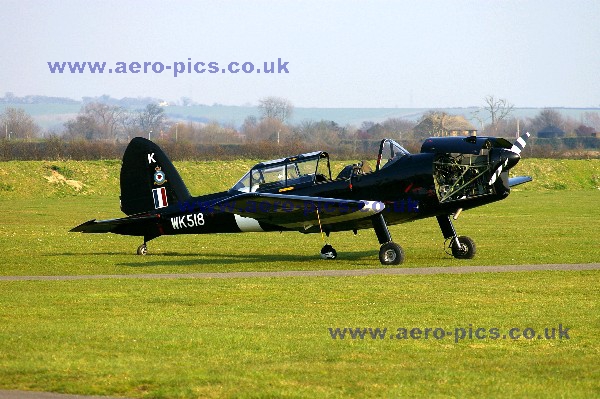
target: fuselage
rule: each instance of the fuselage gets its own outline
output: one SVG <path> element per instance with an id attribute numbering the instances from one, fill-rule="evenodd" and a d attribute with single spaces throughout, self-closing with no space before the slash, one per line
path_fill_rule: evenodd
<path id="1" fill-rule="evenodd" d="M 432 153 L 410 154 L 388 166 L 376 171 L 353 176 L 314 183 L 298 184 L 287 187 L 278 186 L 264 192 L 293 194 L 299 196 L 374 201 L 373 206 L 381 207 L 381 202 L 386 206 L 382 213 L 388 225 L 392 225 L 440 215 L 454 214 L 458 209 L 468 209 L 500 200 L 508 196 L 509 190 L 500 178 L 493 190 L 481 194 L 473 193 L 462 198 L 440 201 L 440 190 L 435 181 L 435 163 L 438 156 Z M 182 234 L 197 234 L 295 230 L 304 233 L 316 233 L 320 231 L 318 225 L 307 228 L 283 228 L 263 221 L 259 222 L 251 218 L 240 216 L 245 210 L 236 203 L 235 197 L 239 192 L 232 190 L 197 197 L 162 210 L 159 223 L 161 235 Z M 322 226 L 324 231 L 330 232 L 371 228 L 372 224 L 368 218 Z M 258 206 L 254 211 L 262 212 Z"/>

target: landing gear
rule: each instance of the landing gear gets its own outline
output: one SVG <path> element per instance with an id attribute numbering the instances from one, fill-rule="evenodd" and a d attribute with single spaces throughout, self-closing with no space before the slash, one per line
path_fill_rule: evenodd
<path id="1" fill-rule="evenodd" d="M 331 245 L 327 244 L 321 249 L 321 258 L 326 259 L 335 259 L 337 256 L 337 252 Z"/>
<path id="2" fill-rule="evenodd" d="M 470 238 L 466 236 L 460 236 L 453 240 L 451 246 L 450 246 L 453 256 L 458 259 L 472 259 L 475 255 L 476 251 L 476 247 L 474 241 Z"/>
<path id="3" fill-rule="evenodd" d="M 380 213 L 373 216 L 371 220 L 378 240 L 381 245 L 379 253 L 379 258 L 382 265 L 396 265 L 401 264 L 404 260 L 404 253 L 401 247 L 397 244 L 393 242 L 385 220 L 382 214 Z"/>
<path id="4" fill-rule="evenodd" d="M 441 215 L 437 217 L 440 228 L 446 240 L 450 240 L 450 244 L 448 248 L 450 248 L 452 256 L 458 259 L 471 259 L 475 256 L 476 248 L 474 241 L 470 238 L 465 236 L 458 236 L 454 228 L 453 224 L 448 215 Z"/>
<path id="5" fill-rule="evenodd" d="M 148 251 L 146 243 L 145 243 L 141 245 L 137 248 L 137 255 L 145 256 L 146 255 Z"/>
<path id="6" fill-rule="evenodd" d="M 389 242 L 382 245 L 379 252 L 379 256 L 380 262 L 384 265 L 397 265 L 402 263 L 404 259 L 404 253 L 401 247 L 397 244 L 393 242 Z"/>
<path id="7" fill-rule="evenodd" d="M 148 252 L 147 243 L 155 238 L 159 237 L 161 235 L 159 234 L 150 234 L 144 236 L 144 240 L 142 245 L 140 245 L 137 249 L 137 255 L 143 256 L 147 255 Z"/>

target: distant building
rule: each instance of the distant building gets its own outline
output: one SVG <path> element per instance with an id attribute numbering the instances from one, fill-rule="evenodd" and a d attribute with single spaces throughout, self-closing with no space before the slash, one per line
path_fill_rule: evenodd
<path id="1" fill-rule="evenodd" d="M 450 115 L 443 113 L 432 113 L 421 121 L 414 129 L 415 134 L 422 137 L 431 136 L 477 136 L 477 130 L 467 119 L 460 115 Z"/>
<path id="2" fill-rule="evenodd" d="M 561 138 L 565 137 L 566 133 L 561 129 L 555 126 L 550 125 L 546 127 L 539 131 L 538 130 L 537 136 L 540 138 Z"/>
<path id="3" fill-rule="evenodd" d="M 455 116 L 449 116 L 447 122 L 446 120 L 444 124 L 444 128 L 447 132 L 448 136 L 477 136 L 477 130 L 470 122 L 460 115 Z"/>

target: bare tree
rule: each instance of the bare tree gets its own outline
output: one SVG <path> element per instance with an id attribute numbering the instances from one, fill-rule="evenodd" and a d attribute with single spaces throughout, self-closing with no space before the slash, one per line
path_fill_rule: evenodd
<path id="1" fill-rule="evenodd" d="M 549 126 L 554 126 L 559 128 L 564 129 L 565 120 L 560 112 L 551 108 L 545 108 L 539 112 L 538 115 L 531 120 L 531 125 L 533 130 L 537 132 Z"/>
<path id="2" fill-rule="evenodd" d="M 140 129 L 145 134 L 152 132 L 155 132 L 157 135 L 164 127 L 166 118 L 164 114 L 164 109 L 156 104 L 148 104 L 144 110 L 140 111 L 137 118 Z"/>
<path id="3" fill-rule="evenodd" d="M 582 121 L 581 121 L 583 125 L 589 126 L 595 129 L 596 132 L 600 132 L 600 113 L 596 111 L 594 112 L 586 112 L 583 114 Z"/>
<path id="4" fill-rule="evenodd" d="M 68 121 L 64 124 L 66 130 L 65 137 L 69 139 L 77 139 L 96 140 L 102 138 L 102 130 L 92 116 L 84 114 L 79 114 L 76 118 Z"/>
<path id="5" fill-rule="evenodd" d="M 473 113 L 473 117 L 479 121 L 482 126 L 484 121 L 489 119 L 490 120 L 489 124 L 497 136 L 499 123 L 506 118 L 514 109 L 514 105 L 510 103 L 505 99 L 498 99 L 493 95 L 489 95 L 484 98 L 486 105 Z M 480 114 L 483 113 L 489 115 L 489 117 L 484 117 Z"/>
<path id="6" fill-rule="evenodd" d="M 403 139 L 411 138 L 416 123 L 402 118 L 387 118 L 382 124 L 385 134 L 385 138 Z"/>
<path id="7" fill-rule="evenodd" d="M 104 103 L 96 102 L 85 104 L 85 106 L 81 112 L 94 120 L 102 133 L 102 138 L 105 139 L 115 140 L 117 135 L 117 129 L 122 123 L 125 113 L 125 109 L 119 106 L 113 105 L 108 105 Z"/>
<path id="8" fill-rule="evenodd" d="M 266 97 L 259 100 L 259 105 L 258 107 L 261 113 L 261 119 L 277 119 L 282 123 L 286 123 L 290 119 L 293 112 L 293 106 L 291 102 L 285 98 L 270 96 L 271 97 Z"/>
<path id="9" fill-rule="evenodd" d="M 288 142 L 291 135 L 291 131 L 289 127 L 281 122 L 279 119 L 273 118 L 266 118 L 255 124 L 249 122 L 244 124 L 242 128 L 242 132 L 245 136 L 246 142 L 253 143 L 264 141 L 275 143 Z"/>
<path id="10" fill-rule="evenodd" d="M 320 146 L 335 145 L 339 143 L 340 137 L 343 130 L 338 124 L 333 121 L 322 120 L 317 122 L 310 120 L 302 122 L 294 128 L 294 139 L 298 141 L 306 144 L 308 143 Z"/>
<path id="11" fill-rule="evenodd" d="M 591 136 L 596 132 L 595 128 L 581 124 L 575 130 L 575 132 L 576 136 L 580 137 Z"/>
<path id="12" fill-rule="evenodd" d="M 37 136 L 41 128 L 33 121 L 35 120 L 21 108 L 17 108 L 9 107 L 0 115 L 0 119 L 2 128 L 2 137 L 7 139 L 12 138 L 30 139 Z"/>
<path id="13" fill-rule="evenodd" d="M 72 138 L 84 138 L 90 140 L 116 140 L 120 130 L 123 131 L 123 123 L 126 116 L 126 112 L 124 108 L 116 105 L 110 105 L 100 102 L 88 102 L 81 110 L 77 117 L 65 123 L 66 132 L 66 136 Z"/>

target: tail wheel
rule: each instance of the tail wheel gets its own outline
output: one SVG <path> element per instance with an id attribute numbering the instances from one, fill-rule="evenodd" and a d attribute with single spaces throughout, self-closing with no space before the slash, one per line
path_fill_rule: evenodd
<path id="1" fill-rule="evenodd" d="M 380 247 L 379 256 L 380 261 L 382 265 L 396 265 L 401 264 L 404 260 L 404 253 L 402 248 L 397 244 L 393 242 L 389 242 L 384 244 Z"/>
<path id="2" fill-rule="evenodd" d="M 452 254 L 455 258 L 460 259 L 472 259 L 475 255 L 476 251 L 476 247 L 474 241 L 470 238 L 466 236 L 458 236 L 457 240 L 453 240 L 451 246 Z"/>

